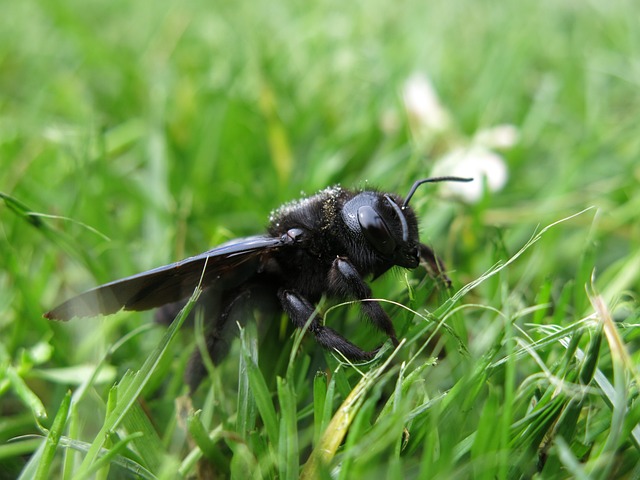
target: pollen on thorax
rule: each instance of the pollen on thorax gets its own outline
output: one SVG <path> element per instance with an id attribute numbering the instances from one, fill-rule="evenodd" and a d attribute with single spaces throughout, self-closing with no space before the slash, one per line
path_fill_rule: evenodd
<path id="1" fill-rule="evenodd" d="M 334 185 L 324 189 L 311 196 L 304 196 L 304 192 L 300 192 L 303 196 L 302 198 L 288 202 L 271 212 L 269 216 L 269 221 L 273 223 L 277 219 L 287 215 L 296 210 L 303 208 L 320 197 L 329 198 L 337 198 L 342 191 L 341 185 Z"/>

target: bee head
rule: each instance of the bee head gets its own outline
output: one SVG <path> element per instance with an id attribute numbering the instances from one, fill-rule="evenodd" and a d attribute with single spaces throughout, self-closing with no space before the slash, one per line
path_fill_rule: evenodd
<path id="1" fill-rule="evenodd" d="M 400 207 L 401 199 L 395 196 L 371 191 L 366 191 L 358 194 L 343 205 L 342 212 L 342 217 L 352 237 L 361 242 L 364 238 L 365 245 L 372 249 L 385 264 L 396 265 L 408 268 L 415 268 L 419 265 L 418 246 L 419 240 L 417 224 L 417 220 L 412 209 Z"/>
<path id="2" fill-rule="evenodd" d="M 423 184 L 445 181 L 454 181 L 467 182 L 473 179 L 447 176 L 429 178 L 416 181 L 410 190 L 404 201 L 396 195 L 370 191 L 365 191 L 356 195 L 344 204 L 342 210 L 342 217 L 352 237 L 361 242 L 362 238 L 384 264 L 387 269 L 395 265 L 407 268 L 416 268 L 419 263 L 419 242 L 418 223 L 415 213 L 408 204 L 418 187 Z"/>

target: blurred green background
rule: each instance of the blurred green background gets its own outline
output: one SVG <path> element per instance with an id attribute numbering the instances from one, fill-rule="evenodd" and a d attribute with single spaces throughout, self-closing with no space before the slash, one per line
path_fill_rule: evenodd
<path id="1" fill-rule="evenodd" d="M 589 211 L 547 232 L 539 243 L 505 271 L 500 283 L 483 284 L 465 300 L 503 308 L 506 299 L 522 306 L 570 295 L 566 318 L 568 324 L 592 311 L 584 291 L 592 273 L 616 320 L 637 323 L 640 268 L 640 9 L 632 0 L 452 1 L 217 1 L 22 1 L 4 2 L 0 19 L 0 192 L 5 200 L 0 206 L 0 366 L 12 366 L 53 414 L 69 382 L 46 380 L 37 371 L 89 363 L 108 345 L 151 317 L 145 314 L 124 315 L 119 320 L 54 324 L 41 318 L 42 313 L 68 296 L 95 285 L 204 251 L 222 241 L 263 231 L 271 211 L 283 203 L 336 183 L 349 188 L 372 186 L 404 195 L 416 179 L 429 176 L 446 155 L 478 144 L 509 172 L 505 184 L 471 202 L 448 194 L 442 187 L 421 187 L 412 204 L 420 216 L 422 239 L 442 255 L 458 288 L 515 253 L 539 228 L 591 206 Z M 5 376 L 1 381 L 0 414 L 18 427 L 2 429 L 2 440 L 34 430 L 32 412 Z M 419 97 L 432 93 L 446 120 L 434 127 L 422 118 L 407 90 L 417 78 Z M 112 361 L 119 369 L 139 365 L 150 347 L 141 339 L 129 353 Z M 481 141 L 479 133 L 504 125 L 513 136 L 506 146 Z M 378 296 L 396 299 L 400 275 L 391 276 L 374 289 Z M 490 318 L 466 318 L 470 339 L 491 324 Z M 479 183 L 482 159 L 470 159 L 470 171 Z M 368 338 L 353 319 L 348 323 L 356 340 Z M 470 341 L 471 351 L 486 347 Z"/>

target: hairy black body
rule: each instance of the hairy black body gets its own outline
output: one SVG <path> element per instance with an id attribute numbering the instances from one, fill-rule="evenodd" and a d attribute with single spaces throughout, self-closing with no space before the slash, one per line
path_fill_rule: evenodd
<path id="1" fill-rule="evenodd" d="M 304 328 L 309 321 L 308 329 L 322 347 L 338 352 L 351 360 L 368 360 L 376 353 L 364 351 L 321 322 L 320 316 L 314 315 L 315 305 L 323 295 L 336 300 L 363 300 L 371 298 L 371 291 L 365 279 L 376 278 L 395 266 L 413 269 L 422 261 L 432 273 L 439 274 L 448 282 L 443 265 L 431 249 L 419 241 L 417 217 L 407 202 L 421 183 L 441 181 L 470 181 L 457 177 L 439 177 L 416 182 L 405 200 L 396 195 L 371 190 L 355 191 L 332 186 L 311 197 L 285 205 L 272 214 L 266 235 L 238 239 L 193 257 L 97 287 L 67 301 L 44 315 L 48 318 L 61 320 L 115 313 L 120 310 L 144 310 L 173 304 L 187 298 L 202 279 L 205 297 L 216 307 L 205 312 L 210 318 L 207 337 L 207 347 L 214 364 L 223 357 L 227 348 L 224 332 L 229 328 L 229 317 L 233 308 L 256 293 L 277 298 L 280 307 L 291 319 L 296 328 Z M 386 334 L 394 344 L 398 343 L 393 325 L 387 314 L 376 301 L 361 302 L 361 309 L 375 327 Z M 195 354 L 188 374 L 191 387 L 196 387 L 205 373 L 200 356 Z"/>

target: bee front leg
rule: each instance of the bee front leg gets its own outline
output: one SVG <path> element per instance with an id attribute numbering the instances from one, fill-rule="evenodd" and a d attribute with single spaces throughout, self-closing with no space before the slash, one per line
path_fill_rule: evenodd
<path id="1" fill-rule="evenodd" d="M 431 248 L 423 244 L 419 244 L 419 252 L 421 261 L 425 264 L 425 267 L 430 276 L 434 278 L 440 277 L 447 287 L 451 287 L 451 280 L 446 274 L 446 268 L 443 262 L 435 253 Z"/>
<path id="2" fill-rule="evenodd" d="M 314 335 L 317 342 L 324 348 L 337 351 L 349 359 L 357 361 L 368 360 L 374 357 L 376 352 L 366 352 L 350 342 L 333 329 L 332 329 L 321 324 L 320 317 L 312 304 L 297 292 L 290 290 L 282 289 L 277 293 L 284 311 L 290 318 L 296 328 L 303 329 L 311 317 L 312 319 L 308 327 L 308 331 Z"/>
<path id="3" fill-rule="evenodd" d="M 354 298 L 358 300 L 364 300 L 371 299 L 372 292 L 370 288 L 349 260 L 338 256 L 334 261 L 329 272 L 329 287 L 331 292 L 342 298 Z M 375 327 L 390 337 L 396 347 L 398 343 L 393 325 L 388 315 L 376 301 L 364 301 L 361 305 L 362 311 L 372 322 Z"/>

